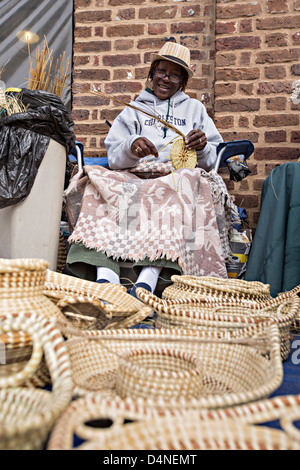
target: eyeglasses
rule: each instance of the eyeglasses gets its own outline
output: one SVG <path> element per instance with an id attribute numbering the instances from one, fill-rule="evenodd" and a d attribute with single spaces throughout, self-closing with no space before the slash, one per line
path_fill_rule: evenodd
<path id="1" fill-rule="evenodd" d="M 170 81 L 171 82 L 175 84 L 178 84 L 182 82 L 182 78 L 176 75 L 170 75 L 165 72 L 156 70 L 155 69 L 154 74 L 155 76 L 159 78 L 163 79 L 167 77 Z"/>

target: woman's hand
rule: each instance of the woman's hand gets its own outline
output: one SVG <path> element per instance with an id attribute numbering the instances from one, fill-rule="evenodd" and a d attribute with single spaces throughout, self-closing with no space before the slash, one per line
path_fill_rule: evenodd
<path id="1" fill-rule="evenodd" d="M 203 132 L 199 129 L 194 129 L 188 133 L 185 139 L 186 148 L 189 150 L 195 149 L 196 150 L 201 150 L 206 146 L 207 142 L 206 136 L 204 132 Z"/>
<path id="2" fill-rule="evenodd" d="M 142 158 L 149 155 L 153 155 L 158 158 L 158 152 L 156 148 L 153 143 L 146 138 L 142 137 L 134 141 L 131 147 L 131 151 L 136 154 L 139 158 Z"/>

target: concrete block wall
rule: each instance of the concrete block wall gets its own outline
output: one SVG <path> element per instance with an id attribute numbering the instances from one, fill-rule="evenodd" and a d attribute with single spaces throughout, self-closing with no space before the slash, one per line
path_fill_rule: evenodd
<path id="1" fill-rule="evenodd" d="M 255 229 L 259 215 L 261 189 L 264 180 L 274 166 L 299 159 L 299 105 L 294 105 L 289 101 L 293 81 L 300 77 L 300 0 L 266 0 L 251 2 L 243 0 L 123 0 L 74 0 L 74 29 L 73 114 L 76 137 L 84 143 L 86 156 L 105 156 L 104 139 L 108 131 L 106 120 L 111 122 L 123 107 L 118 102 L 94 94 L 93 90 L 99 89 L 125 101 L 133 99 L 144 87 L 150 63 L 149 58 L 150 52 L 159 50 L 166 40 L 176 41 L 189 47 L 191 51 L 192 64 L 195 74 L 188 87 L 187 93 L 203 102 L 219 128 L 224 140 L 251 139 L 255 146 L 255 152 L 248 162 L 252 174 L 240 183 L 230 182 L 227 170 L 222 170 L 222 175 L 237 204 L 247 210 L 249 227 Z"/>

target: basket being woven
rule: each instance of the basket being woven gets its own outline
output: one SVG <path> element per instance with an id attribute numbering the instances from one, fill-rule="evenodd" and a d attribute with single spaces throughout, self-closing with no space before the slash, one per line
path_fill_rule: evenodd
<path id="1" fill-rule="evenodd" d="M 287 293 L 279 295 L 277 298 L 265 301 L 244 303 L 244 299 L 231 299 L 228 301 L 221 298 L 211 298 L 207 299 L 193 298 L 187 298 L 163 300 L 143 289 L 139 288 L 136 295 L 146 304 L 153 308 L 157 313 L 156 328 L 179 328 L 196 329 L 200 328 L 211 329 L 215 329 L 228 331 L 243 327 L 247 324 L 255 323 L 263 319 L 269 319 L 273 321 L 278 325 L 281 342 L 281 354 L 282 360 L 286 360 L 290 353 L 291 336 L 290 336 L 294 320 L 299 310 L 300 300 L 298 296 Z"/>
<path id="2" fill-rule="evenodd" d="M 83 396 L 91 392 L 103 392 L 108 393 L 112 396 L 118 396 L 117 387 L 119 360 L 134 350 L 159 349 L 178 350 L 200 358 L 203 384 L 200 395 L 189 400 L 183 398 L 187 406 L 198 408 L 214 408 L 246 402 L 268 396 L 280 386 L 283 372 L 280 354 L 280 344 L 278 326 L 269 321 L 263 321 L 251 325 L 231 331 L 205 330 L 159 329 L 154 330 L 146 329 L 131 329 L 101 330 L 96 335 L 68 339 L 66 343 L 71 361 L 74 386 L 74 396 Z M 164 408 L 183 406 L 182 400 L 160 398 Z M 155 398 L 153 398 L 150 406 L 154 406 Z"/>
<path id="3" fill-rule="evenodd" d="M 184 398 L 199 397 L 202 389 L 202 378 L 200 358 L 184 351 L 168 348 L 146 348 L 140 349 L 134 349 L 120 357 L 116 383 L 116 391 L 119 396 L 123 398 L 128 396 L 134 398 L 152 398 L 157 399 L 162 396 L 164 399 L 173 398 Z"/>
<path id="4" fill-rule="evenodd" d="M 1 376 L 0 381 L 0 450 L 42 449 L 46 441 L 49 432 L 54 423 L 70 402 L 72 397 L 73 385 L 69 358 L 64 341 L 54 321 L 36 313 L 18 312 L 20 313 L 3 315 L 0 320 L 0 332 L 18 331 L 22 330 L 32 338 L 33 349 L 31 357 L 23 369 L 11 374 Z M 26 382 L 33 376 L 40 364 L 42 357 L 44 357 L 50 374 L 52 388 L 51 392 L 26 386 Z"/>
<path id="5" fill-rule="evenodd" d="M 148 402 L 141 399 L 137 400 L 106 397 L 98 393 L 93 393 L 72 402 L 58 420 L 50 436 L 47 450 L 102 450 L 106 449 L 123 450 L 194 450 L 198 449 L 215 450 L 300 450 L 299 429 L 292 423 L 300 417 L 300 395 L 287 395 L 257 401 L 253 403 L 213 410 L 157 409 Z M 281 429 L 275 429 L 265 423 L 280 420 Z"/>

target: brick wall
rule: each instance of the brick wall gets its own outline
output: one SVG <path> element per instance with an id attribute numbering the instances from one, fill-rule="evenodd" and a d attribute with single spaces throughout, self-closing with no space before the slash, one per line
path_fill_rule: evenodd
<path id="1" fill-rule="evenodd" d="M 226 172 L 221 170 L 231 194 L 235 195 L 237 204 L 246 208 L 250 227 L 255 228 L 259 216 L 260 196 L 263 182 L 274 166 L 290 161 L 295 161 L 300 157 L 299 150 L 300 135 L 299 120 L 299 105 L 292 104 L 289 99 L 292 89 L 292 84 L 296 79 L 300 79 L 300 0 L 268 0 L 252 2 L 239 0 L 235 1 L 216 1 L 216 70 L 214 119 L 225 140 L 244 138 L 250 138 L 255 146 L 255 155 L 250 157 L 249 164 L 252 174 L 240 183 L 229 182 Z"/>
<path id="2" fill-rule="evenodd" d="M 128 102 L 136 96 L 144 87 L 150 64 L 150 52 L 157 52 L 167 40 L 173 40 L 190 48 L 191 60 L 195 75 L 189 82 L 188 93 L 192 96 L 202 100 L 212 114 L 214 92 L 213 87 L 215 55 L 214 19 L 214 0 L 190 1 L 162 0 L 75 0 L 74 23 L 74 57 L 73 118 L 75 122 L 76 137 L 85 144 L 85 154 L 89 156 L 105 156 L 105 148 L 103 142 L 108 130 L 105 120 L 112 121 L 122 108 L 114 102 L 91 93 L 93 86 Z"/>
<path id="3" fill-rule="evenodd" d="M 225 141 L 249 137 L 255 145 L 255 152 L 248 162 L 252 174 L 238 184 L 229 180 L 227 170 L 221 171 L 231 194 L 235 196 L 237 204 L 247 210 L 249 226 L 255 228 L 258 218 L 262 183 L 273 167 L 286 161 L 296 161 L 299 157 L 299 105 L 293 105 L 289 100 L 293 81 L 300 77 L 300 0 L 265 0 L 252 2 L 241 0 L 183 0 L 74 0 L 74 62 L 73 115 L 76 137 L 85 144 L 85 154 L 89 156 L 105 156 L 104 138 L 109 130 L 105 120 L 112 121 L 122 108 L 114 101 L 90 93 L 95 87 L 128 102 L 143 89 L 149 67 L 149 53 L 158 50 L 166 40 L 174 40 L 189 47 L 195 74 L 186 92 L 202 101 L 215 121 Z"/>

